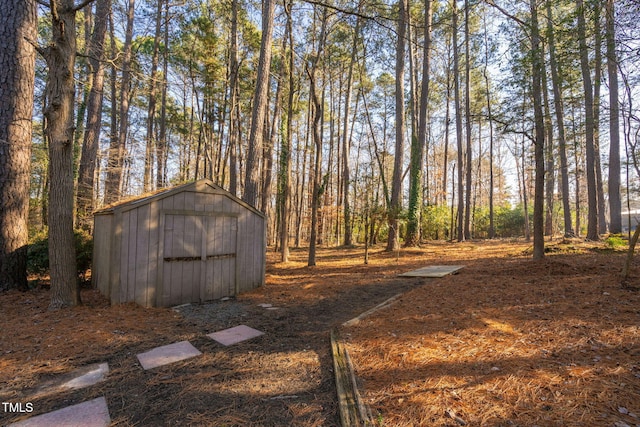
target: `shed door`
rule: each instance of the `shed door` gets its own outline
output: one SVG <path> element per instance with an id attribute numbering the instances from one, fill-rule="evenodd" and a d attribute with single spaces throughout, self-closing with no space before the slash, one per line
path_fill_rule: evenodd
<path id="1" fill-rule="evenodd" d="M 216 299 L 235 294 L 236 272 L 237 218 L 228 216 L 215 216 L 172 214 L 166 214 L 165 219 L 163 243 L 163 297 L 164 305 L 172 305 Z"/>

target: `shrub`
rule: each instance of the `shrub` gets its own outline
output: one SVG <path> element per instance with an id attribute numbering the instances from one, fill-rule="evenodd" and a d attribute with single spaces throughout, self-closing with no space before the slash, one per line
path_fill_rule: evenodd
<path id="1" fill-rule="evenodd" d="M 424 207 L 422 225 L 423 229 L 422 230 L 423 238 L 432 240 L 443 239 L 447 238 L 449 235 L 450 221 L 450 209 L 447 205 L 441 206 L 429 205 Z"/>
<path id="2" fill-rule="evenodd" d="M 40 232 L 32 237 L 27 249 L 27 271 L 29 274 L 42 275 L 49 273 L 48 236 L 46 232 Z M 84 279 L 87 271 L 91 266 L 93 243 L 91 235 L 82 230 L 74 230 L 74 237 L 76 252 L 76 259 L 79 278 Z"/>
<path id="3" fill-rule="evenodd" d="M 624 247 L 628 244 L 627 243 L 621 235 L 617 234 L 614 234 L 607 237 L 604 242 L 606 246 L 612 249 L 615 249 Z"/>

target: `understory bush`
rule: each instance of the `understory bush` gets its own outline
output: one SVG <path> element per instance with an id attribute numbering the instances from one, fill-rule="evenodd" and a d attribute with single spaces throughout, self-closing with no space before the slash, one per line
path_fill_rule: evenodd
<path id="1" fill-rule="evenodd" d="M 27 273 L 41 276 L 49 273 L 48 235 L 47 231 L 42 231 L 31 237 L 27 250 Z M 87 271 L 91 266 L 93 243 L 92 236 L 84 230 L 78 229 L 74 231 L 74 237 L 76 253 L 76 259 L 79 278 L 84 279 Z"/>
<path id="2" fill-rule="evenodd" d="M 627 246 L 627 242 L 623 237 L 622 235 L 618 234 L 612 234 L 607 237 L 604 242 L 606 246 L 612 249 L 616 249 L 620 248 L 625 247 Z"/>

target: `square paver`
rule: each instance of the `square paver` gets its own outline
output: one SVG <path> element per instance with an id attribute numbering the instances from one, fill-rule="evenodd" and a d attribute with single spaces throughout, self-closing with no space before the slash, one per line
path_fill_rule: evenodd
<path id="1" fill-rule="evenodd" d="M 203 354 L 188 341 L 182 341 L 175 343 L 155 348 L 146 352 L 138 354 L 137 357 L 144 369 L 147 370 L 160 366 L 183 360 Z"/>
<path id="2" fill-rule="evenodd" d="M 109 371 L 108 363 L 101 363 L 88 366 L 73 372 L 74 377 L 68 381 L 65 382 L 59 387 L 69 389 L 77 389 L 87 387 L 95 384 L 103 380 Z"/>
<path id="3" fill-rule="evenodd" d="M 9 425 L 12 427 L 48 427 L 53 426 L 76 427 L 104 427 L 109 425 L 111 421 L 105 397 L 100 397 L 95 399 L 30 418 L 26 420 Z"/>
<path id="4" fill-rule="evenodd" d="M 244 325 L 241 325 L 206 335 L 223 345 L 228 346 L 253 338 L 264 334 L 263 332 Z"/>
<path id="5" fill-rule="evenodd" d="M 400 274 L 399 276 L 406 277 L 417 277 L 436 278 L 440 278 L 457 271 L 463 268 L 465 266 L 457 265 L 436 265 L 434 266 L 429 266 L 408 272 Z"/>

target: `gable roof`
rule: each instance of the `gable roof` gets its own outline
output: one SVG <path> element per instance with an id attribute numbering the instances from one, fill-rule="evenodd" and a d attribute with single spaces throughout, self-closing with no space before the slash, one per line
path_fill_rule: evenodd
<path id="1" fill-rule="evenodd" d="M 217 185 L 209 179 L 206 178 L 173 187 L 158 190 L 146 193 L 121 200 L 94 211 L 94 215 L 102 215 L 115 213 L 117 211 L 125 212 L 174 195 L 183 192 L 188 191 L 200 193 L 221 194 L 264 218 L 266 216 L 261 211 L 245 202 L 228 191 Z"/>

